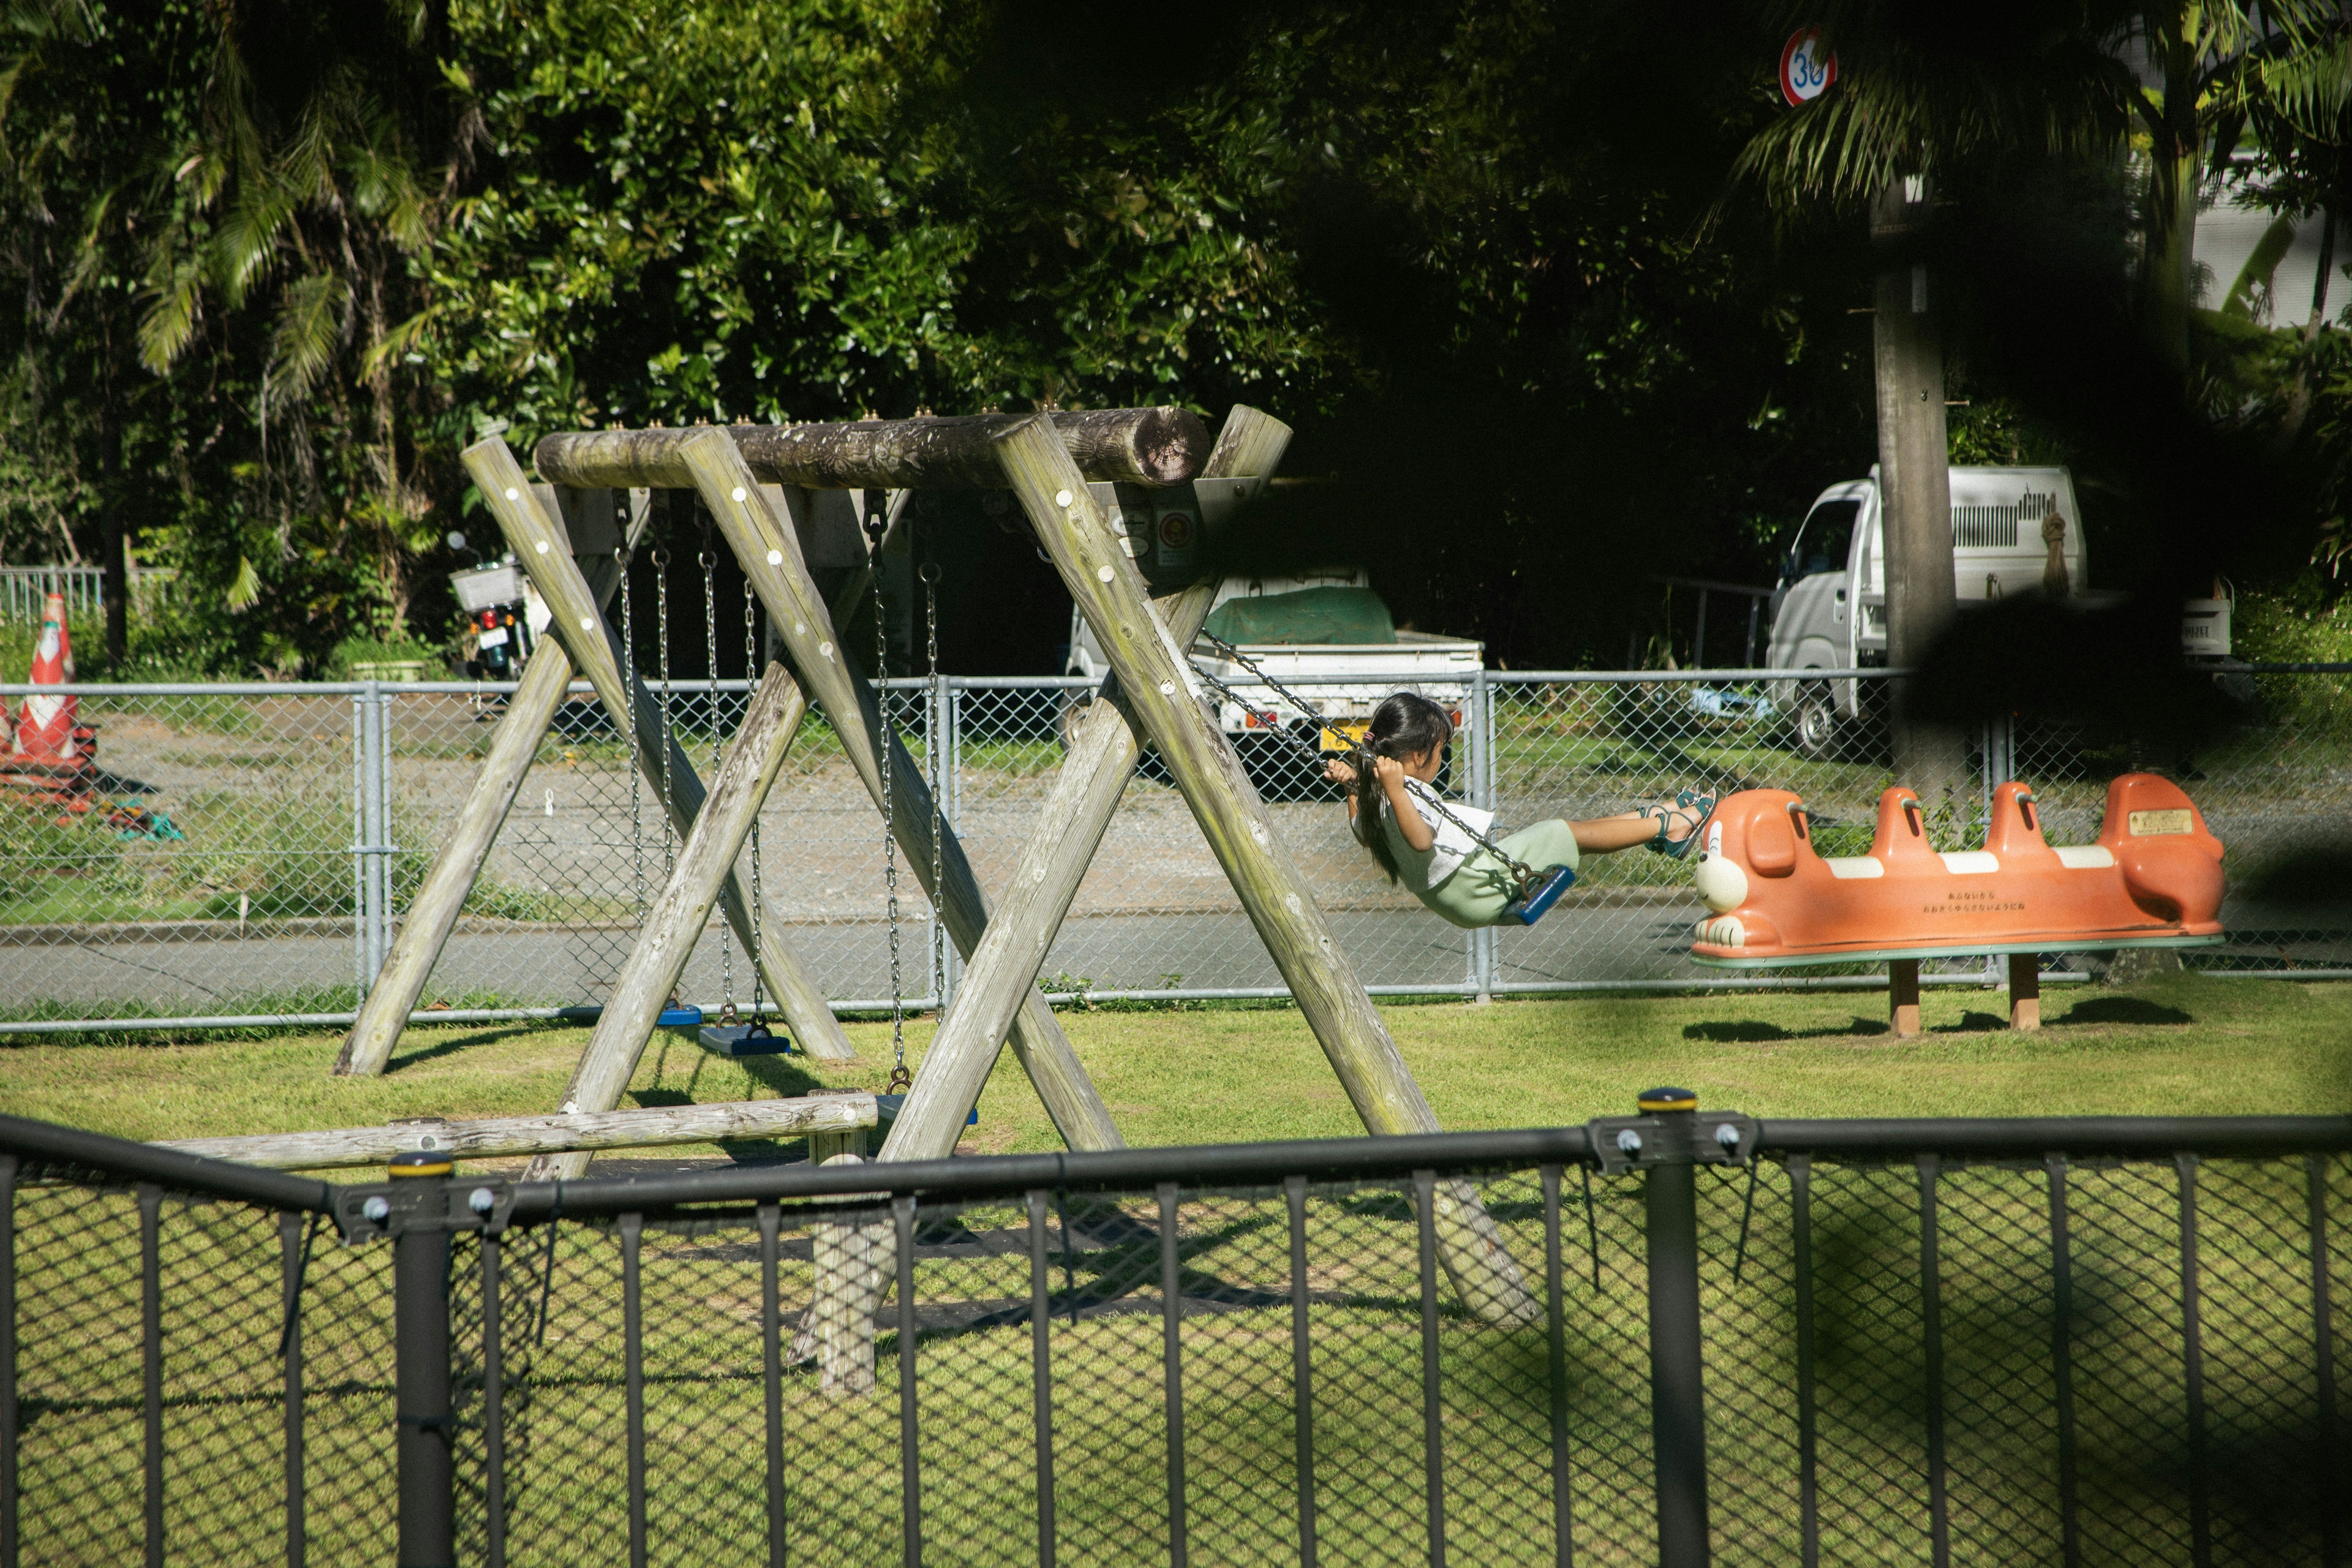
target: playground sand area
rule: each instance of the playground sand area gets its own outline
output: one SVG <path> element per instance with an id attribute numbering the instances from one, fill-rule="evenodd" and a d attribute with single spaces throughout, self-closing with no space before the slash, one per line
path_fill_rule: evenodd
<path id="1" fill-rule="evenodd" d="M 1696 1089 L 1702 1104 L 1769 1116 L 1963 1116 L 2332 1113 L 2352 1109 L 2352 984 L 2278 982 L 2176 974 L 2127 989 L 2052 987 L 2039 1034 L 2009 1032 L 2001 992 L 1932 987 L 1923 1000 L 1925 1037 L 1898 1042 L 1886 1032 L 1883 991 L 1383 1004 L 1382 1014 L 1442 1123 L 1450 1130 L 1572 1123 L 1629 1110 L 1636 1089 L 1666 1081 Z M 193 1044 L 13 1044 L 0 1050 L 0 1110 L 146 1141 L 376 1125 L 404 1117 L 541 1114 L 554 1108 L 588 1034 L 580 1027 L 473 1026 L 410 1028 L 380 1079 L 330 1079 L 340 1034 Z M 1286 1005 L 1193 1005 L 1179 1009 L 1063 1009 L 1066 1029 L 1129 1142 L 1139 1146 L 1357 1135 L 1361 1130 L 1301 1016 Z M 797 1095 L 817 1088 L 880 1088 L 892 1058 L 887 1020 L 848 1025 L 861 1059 L 835 1068 L 798 1056 L 736 1061 L 711 1057 L 681 1035 L 656 1032 L 624 1103 L 653 1107 Z M 991 1154 L 1060 1146 L 1041 1106 L 1008 1052 L 1001 1057 L 961 1152 Z M 598 1166 L 801 1157 L 798 1141 L 683 1145 L 601 1158 Z M 934 1021 L 906 1021 L 907 1058 L 919 1068 Z"/>

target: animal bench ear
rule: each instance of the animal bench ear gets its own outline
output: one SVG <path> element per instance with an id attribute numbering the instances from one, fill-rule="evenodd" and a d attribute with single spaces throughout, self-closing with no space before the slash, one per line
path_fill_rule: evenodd
<path id="1" fill-rule="evenodd" d="M 1762 877 L 1785 877 L 1793 870 L 1796 860 L 1796 834 L 1790 813 L 1784 809 L 1758 812 L 1747 824 L 1745 858 L 1748 866 Z"/>

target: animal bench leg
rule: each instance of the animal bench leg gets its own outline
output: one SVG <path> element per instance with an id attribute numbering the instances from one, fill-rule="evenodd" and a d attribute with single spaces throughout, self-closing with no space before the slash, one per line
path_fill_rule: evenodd
<path id="1" fill-rule="evenodd" d="M 1892 960 L 1889 964 L 1890 1021 L 1894 1036 L 1901 1038 L 1916 1037 L 1921 1032 L 1919 997 L 1918 960 Z"/>
<path id="2" fill-rule="evenodd" d="M 2041 1026 L 2039 994 L 2039 953 L 2014 953 L 2008 956 L 2008 979 L 2010 997 L 2010 1026 L 2016 1030 L 2038 1030 Z"/>

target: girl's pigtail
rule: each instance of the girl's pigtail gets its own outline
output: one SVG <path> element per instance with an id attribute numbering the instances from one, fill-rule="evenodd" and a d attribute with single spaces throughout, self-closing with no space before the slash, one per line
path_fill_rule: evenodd
<path id="1" fill-rule="evenodd" d="M 1402 757 L 1441 749 L 1451 740 L 1452 721 L 1444 709 L 1424 696 L 1399 691 L 1382 701 L 1372 715 L 1363 747 L 1356 757 L 1357 776 L 1353 787 L 1356 805 L 1350 830 L 1394 884 L 1401 879 L 1401 868 L 1381 824 L 1381 813 L 1387 809 L 1385 794 L 1370 763 L 1374 757 Z"/>

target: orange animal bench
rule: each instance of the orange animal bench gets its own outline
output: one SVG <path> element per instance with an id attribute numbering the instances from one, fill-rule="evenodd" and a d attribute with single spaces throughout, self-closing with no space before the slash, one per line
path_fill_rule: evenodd
<path id="1" fill-rule="evenodd" d="M 1917 1032 L 1917 963 L 1921 958 L 2009 953 L 2013 1026 L 2038 1027 L 2038 954 L 2052 952 L 2208 945 L 2221 942 L 2221 847 L 2189 798 L 2172 783 L 2152 774 L 2129 773 L 2110 783 L 2102 833 L 2093 845 L 2052 847 L 2043 837 L 2031 790 L 2012 781 L 1996 790 L 1983 848 L 1939 854 L 1928 843 L 1917 795 L 1898 785 L 1882 795 L 1873 845 L 1866 856 L 1822 858 L 1814 848 L 1809 816 L 1800 797 L 1784 791 L 1746 791 L 1724 798 L 1708 823 L 1693 880 L 1711 914 L 1696 926 L 1693 959 L 1718 968 L 1754 968 L 1887 961 L 1897 1034 Z"/>

